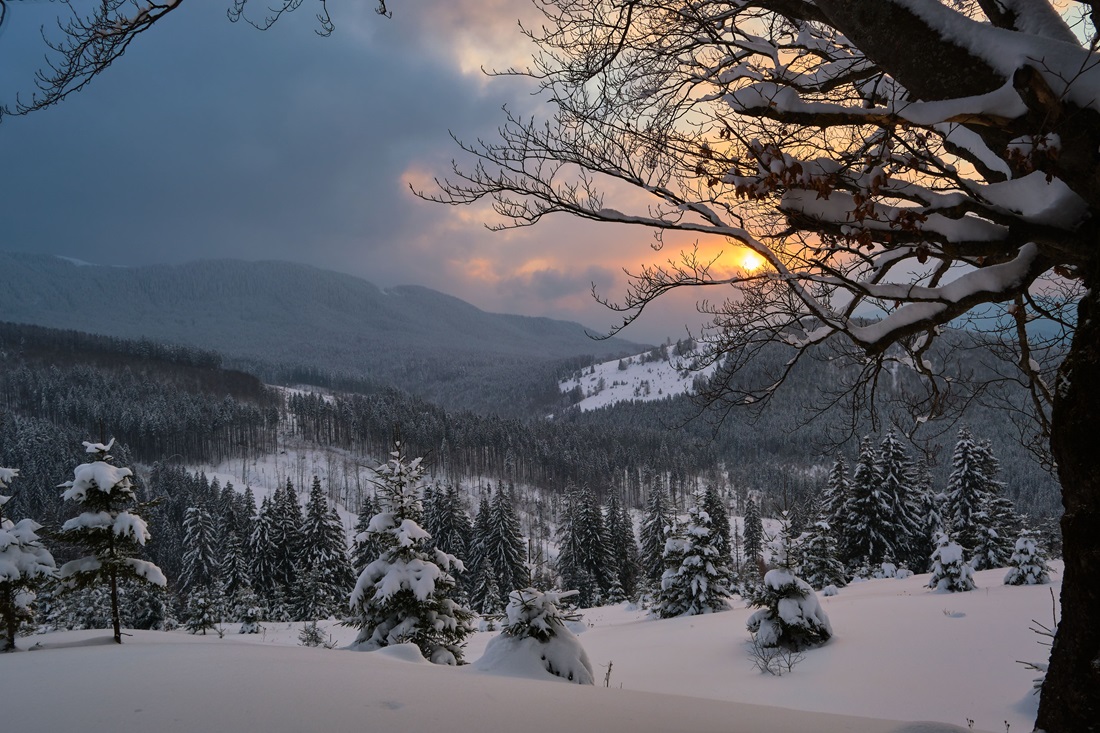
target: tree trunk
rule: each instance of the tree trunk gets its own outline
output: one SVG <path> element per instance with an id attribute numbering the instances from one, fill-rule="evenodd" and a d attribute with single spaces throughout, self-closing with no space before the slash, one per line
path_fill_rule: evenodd
<path id="1" fill-rule="evenodd" d="M 1100 731 L 1100 623 L 1096 623 L 1100 607 L 1100 459 L 1096 456 L 1100 426 L 1100 266 L 1094 266 L 1084 279 L 1089 291 L 1078 306 L 1078 321 L 1071 349 L 1060 369 L 1053 411 L 1051 447 L 1057 463 L 1065 513 L 1061 521 L 1065 565 L 1061 595 L 1061 618 L 1051 652 L 1049 669 L 1042 690 L 1036 728 L 1051 733 L 1084 733 Z"/>

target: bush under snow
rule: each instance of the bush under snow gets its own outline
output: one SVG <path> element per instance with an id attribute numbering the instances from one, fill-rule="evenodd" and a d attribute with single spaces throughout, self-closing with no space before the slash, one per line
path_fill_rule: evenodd
<path id="1" fill-rule="evenodd" d="M 565 625 L 565 619 L 557 606 L 561 599 L 574 595 L 577 591 L 557 592 L 541 592 L 532 588 L 510 592 L 506 615 L 506 626 L 502 633 L 490 641 L 482 657 L 473 666 L 481 671 L 512 676 L 543 678 L 548 674 L 577 684 L 594 685 L 593 668 L 579 640 Z"/>
<path id="2" fill-rule="evenodd" d="M 763 586 L 754 605 L 765 606 L 748 617 L 747 628 L 762 647 L 782 646 L 794 649 L 801 649 L 819 645 L 830 639 L 833 633 L 831 625 L 812 588 L 804 581 L 785 570 L 774 569 L 767 572 L 763 580 Z"/>

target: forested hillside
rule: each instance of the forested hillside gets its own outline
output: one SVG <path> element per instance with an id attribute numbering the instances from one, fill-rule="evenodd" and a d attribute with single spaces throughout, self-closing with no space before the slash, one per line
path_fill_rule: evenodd
<path id="1" fill-rule="evenodd" d="M 554 383 L 562 360 L 589 355 L 602 357 L 639 350 L 639 346 L 620 339 L 592 340 L 580 324 L 550 319 L 488 313 L 454 297 L 422 287 L 406 286 L 383 290 L 359 278 L 286 262 L 205 261 L 181 265 L 128 268 L 81 265 L 57 257 L 0 252 L 0 313 L 5 320 L 134 339 L 139 338 L 216 350 L 232 365 L 244 368 L 271 383 L 302 381 L 354 382 L 377 386 L 395 386 L 446 407 L 521 416 L 555 401 Z"/>

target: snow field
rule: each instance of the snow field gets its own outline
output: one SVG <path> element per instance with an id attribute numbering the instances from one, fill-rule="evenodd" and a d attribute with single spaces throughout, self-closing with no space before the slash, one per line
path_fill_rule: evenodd
<path id="1" fill-rule="evenodd" d="M 65 632 L 19 639 L 20 648 L 40 643 L 42 651 L 0 656 L 0 705 L 5 709 L 5 729 L 88 733 L 142 731 L 391 731 L 395 733 L 577 730 L 582 731 L 772 733 L 937 733 L 966 730 L 969 718 L 977 731 L 1030 731 L 1038 703 L 1030 688 L 1034 674 L 1015 660 L 1044 660 L 1047 651 L 1029 629 L 1032 619 L 1050 624 L 1052 587 L 1057 596 L 1061 565 L 1057 562 L 1054 586 L 1003 586 L 1003 568 L 976 573 L 977 591 L 951 594 L 926 590 L 928 575 L 858 582 L 821 601 L 837 634 L 826 646 L 805 652 L 805 660 L 781 678 L 760 674 L 748 658 L 745 621 L 752 611 L 735 599 L 731 612 L 654 621 L 627 604 L 587 610 L 580 639 L 593 665 L 597 687 L 583 688 L 546 675 L 536 680 L 481 673 L 475 664 L 456 669 L 427 664 L 402 647 L 366 653 L 297 647 L 298 624 L 269 624 L 262 635 L 240 636 L 230 624 L 224 637 L 136 631 L 122 647 L 98 644 L 109 631 Z M 476 663 L 497 631 L 472 634 L 465 658 Z M 328 621 L 320 624 L 339 646 L 351 643 L 356 632 Z M 904 725 L 887 721 L 938 721 L 939 725 Z M 609 690 L 602 687 L 608 661 L 613 663 Z"/>

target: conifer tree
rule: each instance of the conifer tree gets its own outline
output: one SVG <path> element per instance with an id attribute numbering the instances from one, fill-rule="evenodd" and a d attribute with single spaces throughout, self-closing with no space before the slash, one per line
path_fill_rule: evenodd
<path id="1" fill-rule="evenodd" d="M 1004 583 L 1008 585 L 1032 585 L 1049 583 L 1052 570 L 1048 564 L 1045 555 L 1038 546 L 1035 533 L 1024 530 L 1016 541 L 1013 554 L 1010 559 L 1010 568 L 1004 579 Z"/>
<path id="2" fill-rule="evenodd" d="M 314 476 L 305 512 L 304 524 L 300 531 L 301 549 L 296 569 L 298 581 L 294 591 L 294 614 L 300 620 L 313 620 L 327 618 L 339 608 L 354 582 L 350 561 L 348 557 L 342 522 L 329 506 L 318 476 Z"/>
<path id="3" fill-rule="evenodd" d="M 499 606 L 499 597 L 490 603 L 488 598 L 483 595 L 489 585 L 481 579 L 485 573 L 494 576 L 493 585 L 499 595 L 500 591 L 495 579 L 495 570 L 490 563 L 486 571 L 485 548 L 492 524 L 492 510 L 488 493 L 481 496 L 477 515 L 475 519 L 468 548 L 469 562 L 466 566 L 465 576 L 469 583 L 469 593 L 472 606 L 481 613 L 486 613 L 485 609 L 491 605 L 494 609 Z"/>
<path id="4" fill-rule="evenodd" d="M 608 502 L 606 523 L 610 553 L 617 561 L 617 583 L 624 596 L 628 598 L 635 595 L 641 570 L 637 542 L 635 538 L 633 524 L 629 514 L 617 494 L 612 493 Z M 609 593 L 609 602 L 621 602 L 610 598 L 614 594 Z"/>
<path id="5" fill-rule="evenodd" d="M 920 541 L 922 531 L 919 502 L 919 495 L 912 463 L 895 432 L 891 429 L 884 437 L 879 446 L 879 471 L 882 478 L 881 490 L 889 504 L 888 525 L 892 541 L 886 553 L 896 560 L 908 563 Z"/>
<path id="6" fill-rule="evenodd" d="M 785 569 L 777 568 L 767 572 L 762 580 L 761 588 L 750 604 L 760 609 L 751 615 L 746 624 L 756 643 L 763 648 L 782 647 L 798 650 L 819 645 L 827 641 L 834 634 L 830 622 L 818 601 L 814 590 L 804 581 Z"/>
<path id="7" fill-rule="evenodd" d="M 731 592 L 728 584 L 729 574 L 728 560 L 720 555 L 718 533 L 703 505 L 704 496 L 696 496 L 697 503 L 690 509 L 687 520 L 666 543 L 666 570 L 662 578 L 661 591 L 654 610 L 663 618 L 684 615 L 696 615 L 729 610 L 728 597 Z"/>
<path id="8" fill-rule="evenodd" d="M 672 517 L 665 492 L 660 485 L 653 485 L 650 489 L 647 501 L 645 517 L 641 527 L 641 561 L 646 580 L 655 588 L 659 588 L 661 578 L 664 572 L 664 550 Z"/>
<path id="9" fill-rule="evenodd" d="M 374 515 L 378 513 L 378 507 L 373 495 L 365 495 L 362 500 L 356 526 L 354 532 L 353 558 L 352 563 L 357 577 L 368 564 L 378 558 L 382 553 L 383 549 L 376 534 L 370 533 L 367 530 Z"/>
<path id="10" fill-rule="evenodd" d="M 271 545 L 274 549 L 274 574 L 278 589 L 288 601 L 293 595 L 296 583 L 297 563 L 302 547 L 301 529 L 303 524 L 303 516 L 294 485 L 288 476 L 284 486 L 276 489 L 272 500 L 270 533 Z"/>
<path id="11" fill-rule="evenodd" d="M 119 596 L 119 581 L 131 579 L 165 587 L 166 579 L 158 566 L 133 556 L 151 538 L 145 522 L 138 514 L 127 510 L 136 500 L 130 468 L 114 466 L 109 452 L 114 443 L 113 439 L 107 444 L 84 442 L 86 452 L 93 455 L 93 461 L 76 466 L 73 479 L 60 486 L 66 489 L 62 498 L 79 503 L 85 511 L 65 522 L 62 528 L 62 538 L 88 548 L 89 555 L 65 563 L 59 570 L 59 577 L 66 589 L 82 588 L 106 584 L 109 596 L 111 619 L 115 642 L 121 644 L 121 626 Z"/>
<path id="12" fill-rule="evenodd" d="M 400 441 L 396 439 L 390 460 L 378 469 L 380 511 L 371 521 L 367 531 L 378 535 L 384 549 L 383 554 L 364 568 L 350 597 L 353 618 L 348 622 L 360 629 L 355 644 L 359 649 L 369 650 L 405 642 L 415 643 L 425 658 L 440 664 L 461 664 L 464 641 L 471 628 L 472 613 L 453 600 L 454 577 L 449 573 L 453 566 L 461 567 L 461 562 L 451 555 L 430 547 L 428 534 L 417 524 L 423 517 L 418 495 L 423 474 L 420 458 L 406 462 Z"/>
<path id="13" fill-rule="evenodd" d="M 703 508 L 709 515 L 715 534 L 715 544 L 720 556 L 729 565 L 731 557 L 731 530 L 729 510 L 726 503 L 715 486 L 712 484 L 707 486 L 703 499 Z"/>
<path id="14" fill-rule="evenodd" d="M 275 565 L 277 552 L 272 535 L 272 503 L 266 495 L 262 500 L 249 542 L 249 554 L 251 558 L 251 574 L 253 588 L 262 600 L 269 611 L 275 599 L 279 588 Z"/>
<path id="15" fill-rule="evenodd" d="M 179 585 L 180 591 L 186 596 L 201 588 L 207 591 L 217 583 L 220 576 L 220 565 L 216 547 L 216 530 L 213 517 L 205 507 L 193 506 L 187 508 L 184 515 L 183 556 Z"/>
<path id="16" fill-rule="evenodd" d="M 819 506 L 819 517 L 826 521 L 839 547 L 840 542 L 846 533 L 844 524 L 845 520 L 845 507 L 851 495 L 851 481 L 848 474 L 848 466 L 843 457 L 837 457 L 829 473 L 826 485 L 821 495 Z"/>
<path id="17" fill-rule="evenodd" d="M 599 605 L 603 596 L 610 588 L 609 555 L 605 542 L 606 534 L 603 529 L 603 516 L 594 494 L 586 485 L 573 490 L 566 498 L 566 510 L 562 521 L 559 548 L 558 567 L 565 590 L 578 590 L 577 603 L 584 607 Z"/>
<path id="18" fill-rule="evenodd" d="M 973 579 L 973 569 L 966 559 L 963 548 L 947 533 L 941 532 L 937 537 L 936 546 L 931 559 L 932 570 L 928 586 L 934 589 L 955 592 L 963 592 L 973 590 L 976 586 Z"/>
<path id="19" fill-rule="evenodd" d="M 757 504 L 751 496 L 746 503 L 744 522 L 744 547 L 747 563 L 750 567 L 755 566 L 762 556 L 764 540 L 764 535 L 762 519 Z"/>
<path id="20" fill-rule="evenodd" d="M 491 563 L 482 562 L 480 566 L 470 594 L 472 608 L 483 616 L 491 616 L 499 614 L 502 610 L 501 593 L 497 583 L 496 574 Z"/>
<path id="21" fill-rule="evenodd" d="M 499 484 L 491 505 L 490 526 L 483 547 L 483 562 L 488 562 L 494 569 L 499 591 L 501 592 L 500 603 L 504 606 L 507 596 L 512 590 L 526 588 L 530 583 L 529 572 L 526 565 L 526 547 L 511 493 L 503 485 Z"/>
<path id="22" fill-rule="evenodd" d="M 868 435 L 861 442 L 859 457 L 853 475 L 851 492 L 844 506 L 842 522 L 845 534 L 842 543 L 842 550 L 846 563 L 850 568 L 874 566 L 882 562 L 888 554 L 895 555 L 894 530 L 891 520 L 893 511 L 892 500 L 882 490 L 882 476 L 879 469 L 878 455 Z"/>
<path id="23" fill-rule="evenodd" d="M 4 516 L 4 506 L 12 497 L 0 493 L 0 627 L 0 652 L 13 651 L 15 647 L 15 638 L 21 624 L 30 622 L 33 618 L 32 610 L 37 588 L 44 581 L 56 573 L 55 562 L 50 552 L 44 547 L 36 534 L 42 526 L 30 518 L 25 518 L 16 523 Z M 0 490 L 6 489 L 18 474 L 18 469 L 0 468 Z"/>
<path id="24" fill-rule="evenodd" d="M 817 591 L 829 585 L 843 587 L 847 582 L 847 575 L 844 567 L 838 558 L 837 545 L 827 521 L 820 512 L 818 518 L 801 538 L 800 547 L 800 577 Z"/>
<path id="25" fill-rule="evenodd" d="M 968 429 L 964 426 L 959 432 L 952 459 L 952 471 L 948 481 L 943 509 L 944 523 L 957 543 L 962 546 L 965 554 L 968 558 L 979 545 L 982 527 L 988 525 L 988 516 L 985 512 L 987 478 L 983 472 L 983 464 L 988 465 L 986 458 L 979 449 Z"/>

